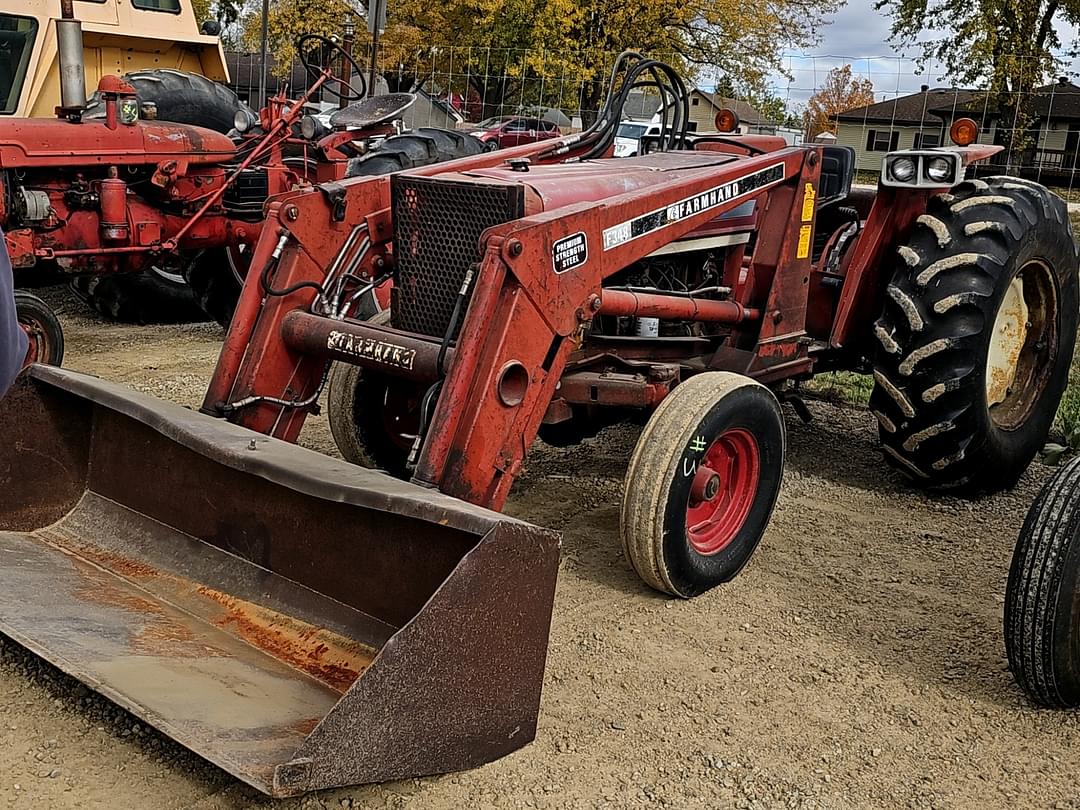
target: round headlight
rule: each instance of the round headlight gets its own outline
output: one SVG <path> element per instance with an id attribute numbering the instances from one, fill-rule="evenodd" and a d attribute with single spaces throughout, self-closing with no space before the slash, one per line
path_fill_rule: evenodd
<path id="1" fill-rule="evenodd" d="M 250 129 L 254 122 L 247 110 L 241 109 L 236 111 L 233 123 L 234 127 L 238 132 L 243 133 Z"/>
<path id="2" fill-rule="evenodd" d="M 318 120 L 314 116 L 306 115 L 301 120 L 300 125 L 300 129 L 302 137 L 307 140 L 314 140 L 323 133 L 324 128 Z"/>
<path id="3" fill-rule="evenodd" d="M 941 183 L 950 182 L 953 178 L 953 165 L 951 161 L 944 157 L 930 158 L 925 165 L 925 173 L 928 179 L 937 183 Z"/>
<path id="4" fill-rule="evenodd" d="M 902 157 L 894 160 L 889 164 L 889 172 L 891 179 L 897 182 L 904 183 L 909 182 L 914 179 L 917 171 L 917 166 L 915 160 L 911 158 Z"/>

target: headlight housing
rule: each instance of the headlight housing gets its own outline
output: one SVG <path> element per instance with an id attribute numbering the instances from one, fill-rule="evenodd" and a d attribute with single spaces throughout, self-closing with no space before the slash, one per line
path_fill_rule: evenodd
<path id="1" fill-rule="evenodd" d="M 960 153 L 946 149 L 933 150 L 908 150 L 889 153 L 882 163 L 881 185 L 888 187 L 941 189 L 954 187 L 964 180 L 965 170 Z"/>
<path id="2" fill-rule="evenodd" d="M 245 109 L 240 109 L 235 112 L 233 125 L 237 132 L 244 133 L 253 127 L 256 122 L 255 118 L 249 110 Z"/>

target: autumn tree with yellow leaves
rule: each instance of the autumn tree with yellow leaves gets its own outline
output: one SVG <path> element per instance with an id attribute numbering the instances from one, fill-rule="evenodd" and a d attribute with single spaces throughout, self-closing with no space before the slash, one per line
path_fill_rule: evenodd
<path id="1" fill-rule="evenodd" d="M 804 116 L 807 137 L 812 138 L 826 132 L 835 134 L 837 127 L 837 116 L 846 111 L 873 104 L 875 100 L 873 85 L 870 79 L 854 76 L 851 64 L 831 69 L 822 85 L 809 99 Z"/>
<path id="2" fill-rule="evenodd" d="M 437 81 L 439 88 L 477 97 L 483 105 L 479 115 L 538 104 L 582 111 L 586 123 L 602 102 L 611 65 L 617 53 L 629 48 L 673 63 L 691 79 L 700 70 L 723 74 L 732 85 L 750 90 L 763 86 L 768 73 L 779 68 L 779 57 L 785 48 L 806 48 L 818 42 L 818 30 L 845 0 L 767 0 L 755 3 L 738 0 L 444 0 L 388 0 L 388 27 L 381 40 L 379 68 L 394 89 L 407 90 Z M 274 0 L 269 19 L 270 47 L 276 62 L 286 70 L 295 56 L 294 41 L 303 32 L 340 36 L 347 18 L 355 21 L 357 53 L 368 53 L 369 43 L 363 6 L 347 0 Z M 244 41 L 250 47 L 258 47 L 259 19 L 257 12 L 244 17 Z"/>

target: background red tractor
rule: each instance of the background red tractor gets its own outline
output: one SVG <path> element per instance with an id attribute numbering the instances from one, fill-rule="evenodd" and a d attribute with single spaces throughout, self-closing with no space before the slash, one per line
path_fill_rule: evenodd
<path id="1" fill-rule="evenodd" d="M 88 103 L 82 92 L 81 43 L 62 37 L 60 59 L 78 75 L 63 86 L 66 94 L 56 119 L 0 120 L 0 220 L 19 285 L 50 283 L 60 278 L 75 278 L 75 290 L 107 317 L 138 322 L 201 319 L 203 311 L 227 325 L 245 269 L 244 253 L 259 237 L 266 197 L 302 186 L 399 169 L 477 153 L 479 142 L 462 134 L 430 129 L 400 136 L 394 122 L 414 98 L 405 94 L 365 99 L 361 69 L 343 49 L 322 37 L 304 36 L 297 45 L 313 83 L 301 98 L 274 97 L 258 115 L 245 108 L 229 90 L 200 77 L 173 71 L 142 71 L 123 78 L 103 76 L 94 98 Z M 305 103 L 322 90 L 342 101 L 328 128 L 305 116 Z M 327 66 L 343 64 L 339 77 Z"/>

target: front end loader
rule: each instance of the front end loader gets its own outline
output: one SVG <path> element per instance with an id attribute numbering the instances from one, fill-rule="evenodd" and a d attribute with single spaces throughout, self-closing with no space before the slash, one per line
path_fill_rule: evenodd
<path id="1" fill-rule="evenodd" d="M 535 440 L 570 445 L 626 418 L 646 423 L 627 470 L 620 525 L 626 560 L 649 586 L 689 598 L 730 579 L 748 562 L 768 525 L 782 479 L 786 437 L 781 403 L 802 407 L 796 385 L 823 370 L 850 369 L 874 374 L 873 408 L 887 459 L 918 483 L 981 492 L 1012 484 L 1041 446 L 1065 384 L 1077 328 L 1077 251 L 1061 200 L 1036 184 L 1007 178 L 966 180 L 971 165 L 1000 149 L 975 143 L 979 128 L 964 118 L 953 127 L 955 147 L 889 153 L 876 196 L 852 191 L 852 151 L 818 144 L 790 148 L 778 137 L 733 135 L 738 120 L 725 111 L 714 135 L 690 135 L 686 86 L 670 67 L 629 52 L 618 59 L 607 102 L 593 127 L 565 138 L 379 177 L 351 178 L 272 198 L 201 414 L 167 406 L 78 375 L 36 366 L 0 412 L 0 544 L 8 593 L 0 598 L 0 629 L 236 775 L 272 794 L 477 765 L 528 741 L 534 726 L 558 554 L 553 535 L 498 516 Z M 651 145 L 635 158 L 610 158 L 627 96 L 644 85 L 662 94 L 667 115 Z M 291 447 L 323 396 L 343 463 Z"/>

